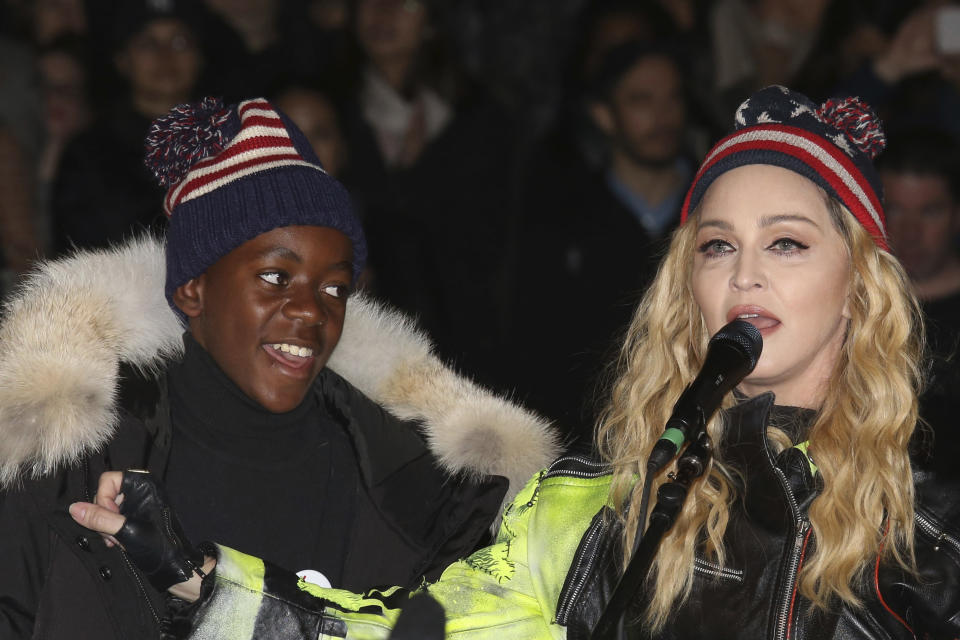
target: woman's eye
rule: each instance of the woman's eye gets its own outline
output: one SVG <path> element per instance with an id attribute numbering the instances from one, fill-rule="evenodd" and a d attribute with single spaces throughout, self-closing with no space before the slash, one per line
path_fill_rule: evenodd
<path id="1" fill-rule="evenodd" d="M 350 292 L 350 288 L 345 285 L 327 285 L 323 287 L 323 292 L 335 298 L 346 298 Z"/>
<path id="2" fill-rule="evenodd" d="M 808 246 L 798 241 L 791 238 L 780 238 L 773 242 L 768 248 L 779 253 L 792 253 L 803 250 L 808 248 Z"/>
<path id="3" fill-rule="evenodd" d="M 699 246 L 698 251 L 708 257 L 717 257 L 731 253 L 734 249 L 731 244 L 723 240 L 718 239 L 715 239 L 704 242 Z"/>
<path id="4" fill-rule="evenodd" d="M 278 286 L 285 286 L 288 282 L 288 278 L 286 274 L 282 272 L 265 272 L 258 275 L 262 280 L 270 284 Z"/>

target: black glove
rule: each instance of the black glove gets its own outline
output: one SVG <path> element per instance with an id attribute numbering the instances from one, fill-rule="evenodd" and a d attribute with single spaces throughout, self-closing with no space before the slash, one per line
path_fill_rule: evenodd
<path id="1" fill-rule="evenodd" d="M 120 506 L 120 513 L 126 517 L 125 525 L 114 536 L 154 588 L 162 592 L 174 585 L 189 580 L 195 572 L 202 577 L 203 554 L 189 542 L 161 486 L 156 483 L 150 473 L 137 471 L 124 471 L 121 488 L 124 498 Z"/>

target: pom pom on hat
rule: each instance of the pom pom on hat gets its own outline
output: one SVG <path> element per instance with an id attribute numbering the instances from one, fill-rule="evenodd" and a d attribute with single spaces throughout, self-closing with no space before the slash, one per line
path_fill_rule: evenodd
<path id="1" fill-rule="evenodd" d="M 867 104 L 857 97 L 849 97 L 839 100 L 831 99 L 825 102 L 816 112 L 819 119 L 828 125 L 840 131 L 863 153 L 873 161 L 886 146 L 886 138 L 879 118 Z"/>
<path id="2" fill-rule="evenodd" d="M 221 152 L 239 128 L 239 123 L 234 122 L 232 127 L 227 126 L 234 112 L 229 109 L 218 98 L 208 97 L 198 103 L 177 105 L 166 115 L 156 119 L 151 126 L 145 142 L 146 150 L 145 164 L 150 169 L 161 186 L 171 186 L 180 182 L 196 162 Z"/>

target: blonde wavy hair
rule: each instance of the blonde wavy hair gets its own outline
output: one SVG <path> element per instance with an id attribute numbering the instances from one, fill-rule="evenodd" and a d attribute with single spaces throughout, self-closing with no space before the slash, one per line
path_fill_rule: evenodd
<path id="1" fill-rule="evenodd" d="M 912 571 L 915 567 L 913 551 L 914 491 L 907 446 L 917 422 L 917 398 L 922 380 L 923 328 L 919 308 L 902 267 L 892 255 L 878 247 L 863 227 L 837 201 L 827 200 L 834 225 L 846 242 L 851 262 L 850 319 L 847 334 L 820 408 L 809 431 L 809 454 L 817 463 L 825 488 L 808 509 L 817 548 L 806 560 L 798 577 L 800 593 L 822 610 L 838 599 L 855 607 L 860 603 L 852 586 L 879 557 Z M 693 218 L 676 231 L 657 276 L 636 311 L 617 362 L 609 399 L 601 414 L 597 436 L 598 449 L 614 468 L 612 499 L 624 524 L 624 563 L 638 529 L 639 487 L 644 480 L 645 462 L 682 390 L 693 380 L 703 360 L 709 336 L 692 292 L 692 272 L 697 224 Z M 734 471 L 715 458 L 706 473 L 691 487 L 685 507 L 662 542 L 649 578 L 650 604 L 643 617 L 655 631 L 664 627 L 674 607 L 688 597 L 692 586 L 697 541 L 704 541 L 705 556 L 721 565 L 725 562 L 723 540 L 735 491 Z M 723 440 L 724 420 L 722 410 L 708 423 L 708 432 L 716 444 Z M 769 440 L 782 447 L 792 445 L 784 432 L 769 427 Z M 652 479 L 652 496 L 665 479 L 666 470 Z M 733 404 L 732 393 L 723 407 Z"/>

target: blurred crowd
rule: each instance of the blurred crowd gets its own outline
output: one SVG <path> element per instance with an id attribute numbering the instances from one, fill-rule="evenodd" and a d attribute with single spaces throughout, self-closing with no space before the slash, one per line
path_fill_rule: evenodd
<path id="1" fill-rule="evenodd" d="M 960 393 L 955 355 L 960 330 L 960 267 L 956 240 L 960 224 L 960 7 L 948 3 L 897 0 L 256 0 L 2 0 L 0 14 L 0 290 L 9 289 L 36 258 L 116 242 L 139 232 L 163 233 L 162 191 L 143 164 L 143 140 L 151 121 L 175 105 L 213 94 L 229 102 L 266 95 L 306 133 L 327 171 L 348 185 L 369 237 L 370 263 L 361 286 L 419 318 L 446 360 L 558 421 L 574 439 L 588 431 L 612 353 L 674 227 L 689 182 L 705 150 L 734 125 L 726 119 L 744 97 L 766 84 L 785 84 L 822 102 L 832 96 L 859 95 L 884 119 L 890 146 L 880 158 L 892 246 L 904 264 L 927 314 L 934 357 L 923 412 L 946 447 Z"/>

